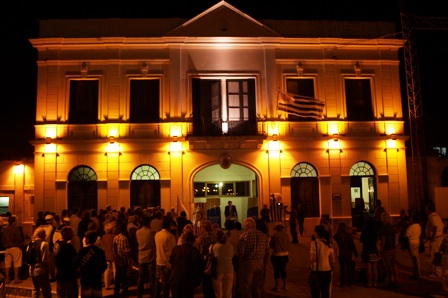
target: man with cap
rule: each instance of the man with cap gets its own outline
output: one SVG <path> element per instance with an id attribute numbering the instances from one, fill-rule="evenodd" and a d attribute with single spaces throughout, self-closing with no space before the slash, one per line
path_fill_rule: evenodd
<path id="1" fill-rule="evenodd" d="M 62 240 L 63 238 L 61 232 L 62 229 L 66 226 L 70 226 L 70 218 L 66 216 L 62 218 L 62 224 L 57 227 L 57 228 L 54 232 L 52 239 L 53 245 L 59 240 Z"/>
<path id="2" fill-rule="evenodd" d="M 49 260 L 49 273 L 50 279 L 51 281 L 55 281 L 55 261 L 53 253 L 53 243 L 52 239 L 54 234 L 55 229 L 52 224 L 53 219 L 53 215 L 49 214 L 48 213 L 45 217 L 46 224 L 39 226 L 45 230 L 45 241 L 48 245 L 49 249 L 48 262 Z"/>

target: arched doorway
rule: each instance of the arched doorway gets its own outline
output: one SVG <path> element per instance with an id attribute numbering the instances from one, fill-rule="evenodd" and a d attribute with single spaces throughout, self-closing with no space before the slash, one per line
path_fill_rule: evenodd
<path id="1" fill-rule="evenodd" d="M 194 199 L 195 207 L 202 209 L 208 220 L 218 224 L 223 228 L 225 220 L 224 210 L 230 200 L 236 208 L 238 214 L 237 219 L 240 223 L 246 218 L 250 216 L 257 216 L 259 212 L 258 209 L 258 178 L 254 171 L 244 166 L 232 164 L 228 167 L 223 167 L 217 164 L 206 167 L 199 171 L 194 177 Z"/>
<path id="2" fill-rule="evenodd" d="M 94 170 L 87 166 L 79 166 L 71 170 L 69 174 L 68 181 L 68 209 L 72 210 L 75 208 L 80 208 L 81 210 L 88 209 L 98 209 L 97 184 L 97 176 Z"/>
<path id="3" fill-rule="evenodd" d="M 376 180 L 375 171 L 371 164 L 361 160 L 353 165 L 350 170 L 350 187 L 352 210 L 352 215 L 353 227 L 361 228 L 363 220 L 364 214 L 373 214 L 376 198 Z"/>
<path id="4" fill-rule="evenodd" d="M 300 204 L 302 204 L 302 209 L 305 217 L 320 217 L 319 183 L 317 171 L 314 166 L 306 162 L 302 162 L 295 165 L 291 171 L 291 179 L 290 183 L 291 193 L 291 200 L 292 208 L 296 208 Z"/>
<path id="5" fill-rule="evenodd" d="M 131 175 L 130 200 L 131 207 L 137 206 L 141 206 L 143 208 L 160 206 L 161 202 L 160 189 L 160 176 L 158 172 L 155 168 L 150 165 L 142 165 L 133 170 Z"/>

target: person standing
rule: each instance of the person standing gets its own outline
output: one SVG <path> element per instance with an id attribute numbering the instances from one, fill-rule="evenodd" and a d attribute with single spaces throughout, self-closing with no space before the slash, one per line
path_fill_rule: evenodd
<path id="1" fill-rule="evenodd" d="M 234 270 L 233 266 L 232 259 L 234 255 L 234 249 L 231 243 L 227 243 L 227 237 L 224 232 L 220 229 L 215 231 L 216 243 L 210 246 L 209 250 L 211 249 L 217 260 L 217 276 L 212 280 L 215 296 L 215 298 L 232 298 L 232 292 L 234 276 Z"/>
<path id="2" fill-rule="evenodd" d="M 77 255 L 76 251 L 74 247 L 71 243 L 71 239 L 73 238 L 73 232 L 70 226 L 66 226 L 61 229 L 60 233 L 62 238 L 56 241 L 54 245 L 54 251 L 56 270 L 57 292 L 59 297 L 64 298 L 78 298 L 78 288 L 76 271 L 73 262 Z"/>
<path id="3" fill-rule="evenodd" d="M 81 246 L 81 240 L 83 239 L 84 235 L 82 235 L 81 239 L 78 235 L 78 227 L 81 220 L 80 216 L 79 218 L 80 210 L 79 208 L 74 208 L 70 217 L 70 225 L 73 231 L 73 236 L 72 243 L 74 246 L 77 252 L 80 250 Z"/>
<path id="4" fill-rule="evenodd" d="M 267 205 L 268 204 L 263 204 L 263 208 L 261 209 L 260 214 L 262 220 L 266 222 L 264 223 L 269 223 L 271 221 L 270 218 L 270 211 Z"/>
<path id="5" fill-rule="evenodd" d="M 102 297 L 102 275 L 107 267 L 106 259 L 104 250 L 100 249 L 95 245 L 98 235 L 96 231 L 91 230 L 91 231 L 86 232 L 85 236 L 87 241 L 87 246 L 80 249 L 79 253 L 74 260 L 74 264 L 75 268 L 79 269 L 81 273 L 81 297 L 86 298 L 97 298 Z"/>
<path id="6" fill-rule="evenodd" d="M 150 293 L 153 294 L 156 268 L 156 253 L 155 242 L 154 237 L 156 232 L 151 230 L 149 227 L 151 221 L 149 216 L 143 216 L 142 221 L 142 227 L 136 231 L 136 237 L 138 244 L 138 261 L 139 267 L 137 285 L 137 297 L 139 298 L 143 296 L 144 288 L 144 284 L 146 280 L 149 280 L 150 289 Z"/>
<path id="7" fill-rule="evenodd" d="M 235 222 L 238 221 L 238 216 L 236 208 L 233 204 L 232 201 L 228 201 L 228 205 L 225 208 L 225 216 L 226 220 L 231 220 Z"/>
<path id="8" fill-rule="evenodd" d="M 206 258 L 210 251 L 209 250 L 210 246 L 216 242 L 216 240 L 213 234 L 212 226 L 211 221 L 205 220 L 201 222 L 201 233 L 198 238 L 199 248 L 200 252 L 203 257 L 203 263 L 208 258 Z M 202 274 L 202 289 L 204 297 L 210 298 L 214 298 L 214 291 L 213 286 L 212 277 L 203 273 Z M 205 262 L 203 266 L 205 267 Z"/>
<path id="9" fill-rule="evenodd" d="M 411 224 L 407 227 L 406 232 L 406 236 L 408 240 L 409 244 L 409 253 L 412 261 L 413 267 L 413 274 L 409 277 L 412 279 L 419 279 L 421 274 L 420 269 L 420 265 L 419 252 L 421 232 L 421 227 L 419 223 L 419 216 L 415 213 L 411 218 Z"/>
<path id="10" fill-rule="evenodd" d="M 271 261 L 274 273 L 274 277 L 275 285 L 272 291 L 279 291 L 279 287 L 280 279 L 282 280 L 283 284 L 282 290 L 287 291 L 287 279 L 286 266 L 288 262 L 289 258 L 289 253 L 290 243 L 288 234 L 284 230 L 284 226 L 281 224 L 277 224 L 274 228 L 275 231 L 270 240 L 270 246 L 273 251 L 271 257 Z"/>
<path id="11" fill-rule="evenodd" d="M 202 263 L 202 257 L 198 250 L 194 245 L 196 239 L 192 231 L 185 233 L 185 243 L 174 248 L 170 256 L 169 263 L 171 264 L 170 285 L 173 298 L 193 298 L 194 294 L 195 288 L 199 286 L 201 282 L 201 277 L 203 268 Z"/>
<path id="12" fill-rule="evenodd" d="M 440 216 L 435 212 L 435 207 L 432 203 L 426 206 L 426 213 L 428 216 L 428 220 L 426 226 L 425 233 L 426 239 L 430 240 L 430 248 L 431 260 L 433 260 L 435 253 L 439 251 L 443 238 L 443 231 L 444 225 L 442 221 Z M 432 274 L 428 277 L 435 278 L 441 278 L 441 270 L 440 266 L 432 265 Z"/>
<path id="13" fill-rule="evenodd" d="M 188 224 L 191 224 L 192 226 L 192 222 L 191 221 L 187 219 L 187 215 L 185 211 L 181 211 L 180 214 L 180 216 L 176 218 L 176 220 L 178 231 L 178 235 L 180 236 L 183 232 L 184 227 Z"/>
<path id="14" fill-rule="evenodd" d="M 165 216 L 162 221 L 162 229 L 155 234 L 156 258 L 156 285 L 155 290 L 154 297 L 159 298 L 162 292 L 164 298 L 169 298 L 170 286 L 169 281 L 170 275 L 171 265 L 169 261 L 173 250 L 176 245 L 176 240 L 174 235 L 169 231 L 171 227 L 171 219 Z"/>
<path id="15" fill-rule="evenodd" d="M 269 255 L 269 237 L 264 233 L 256 229 L 256 224 L 254 218 L 246 218 L 243 222 L 243 227 L 244 231 L 240 237 L 236 251 L 239 261 L 238 270 L 238 284 L 240 288 L 241 297 L 245 298 L 251 297 L 255 298 L 262 297 L 262 293 L 264 282 L 264 265 L 268 255 Z"/>
<path id="16" fill-rule="evenodd" d="M 291 208 L 291 211 L 287 211 L 287 205 L 285 208 L 285 213 L 290 215 L 289 218 L 290 232 L 292 240 L 291 243 L 293 244 L 297 244 L 299 243 L 298 239 L 297 230 L 297 224 L 298 216 L 296 208 L 294 207 Z"/>
<path id="17" fill-rule="evenodd" d="M 14 283 L 17 284 L 21 282 L 19 278 L 19 270 L 22 265 L 22 254 L 23 238 L 19 228 L 17 226 L 17 221 L 15 216 L 8 217 L 8 226 L 2 229 L 1 235 L 1 239 L 2 243 L 5 248 L 5 281 L 7 285 L 10 281 L 9 277 L 10 269 L 14 265 Z"/>
<path id="18" fill-rule="evenodd" d="M 318 297 L 326 298 L 330 297 L 332 273 L 334 261 L 334 251 L 331 245 L 330 236 L 327 232 L 324 226 L 318 224 L 315 228 L 314 237 L 316 239 L 311 242 L 310 251 L 311 270 L 317 275 L 318 279 L 317 284 L 313 283 L 310 284 L 312 298 L 320 298 Z"/>
<path id="19" fill-rule="evenodd" d="M 40 227 L 33 232 L 32 241 L 28 248 L 29 251 L 31 249 L 35 251 L 32 253 L 26 253 L 30 255 L 34 255 L 34 260 L 30 261 L 29 273 L 31 277 L 33 285 L 32 298 L 38 298 L 41 290 L 44 298 L 52 298 L 50 281 L 49 274 L 49 246 L 47 242 L 45 242 L 46 232 L 44 228 Z"/>
<path id="20" fill-rule="evenodd" d="M 389 213 L 382 213 L 381 218 L 383 225 L 379 230 L 379 234 L 381 249 L 381 258 L 386 270 L 386 287 L 398 287 L 397 280 L 396 250 L 395 231 L 391 224 L 391 219 Z"/>
<path id="21" fill-rule="evenodd" d="M 353 256 L 358 257 L 357 249 L 355 245 L 354 240 L 351 234 L 347 232 L 347 227 L 345 223 L 341 222 L 338 226 L 338 229 L 336 233 L 333 238 L 336 241 L 338 249 L 338 258 L 340 270 L 340 286 L 343 287 L 346 285 L 350 288 L 353 282 L 354 268 Z"/>
<path id="22" fill-rule="evenodd" d="M 106 257 L 107 266 L 108 266 L 104 273 L 104 283 L 107 290 L 109 290 L 111 287 L 112 280 L 114 280 L 116 275 L 114 253 L 113 249 L 114 245 L 113 244 L 115 236 L 116 230 L 115 225 L 109 223 L 105 225 L 105 234 L 102 238 L 103 244 Z"/>
<path id="23" fill-rule="evenodd" d="M 118 234 L 114 237 L 113 244 L 114 255 L 116 271 L 114 294 L 115 297 L 124 296 L 129 296 L 128 287 L 128 269 L 131 264 L 130 251 L 130 244 L 128 239 L 126 236 L 127 229 L 125 223 L 119 223 L 116 227 Z M 122 293 L 119 292 L 122 287 Z"/>

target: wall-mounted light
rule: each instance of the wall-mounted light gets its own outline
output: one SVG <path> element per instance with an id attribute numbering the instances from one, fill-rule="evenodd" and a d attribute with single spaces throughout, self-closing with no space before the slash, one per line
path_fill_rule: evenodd
<path id="1" fill-rule="evenodd" d="M 183 143 L 176 140 L 169 144 L 168 154 L 171 154 L 180 153 L 184 154 L 183 147 Z"/>
<path id="2" fill-rule="evenodd" d="M 386 153 L 388 149 L 392 149 L 397 151 L 398 153 L 399 149 L 397 147 L 397 142 L 396 138 L 391 138 L 393 139 L 387 139 L 386 142 L 386 148 L 384 150 Z"/>
<path id="3" fill-rule="evenodd" d="M 333 139 L 328 141 L 327 144 L 326 154 L 333 150 L 336 150 L 340 152 L 341 153 L 343 152 L 341 148 L 341 142 L 335 135 Z"/>
<path id="4" fill-rule="evenodd" d="M 114 138 L 110 138 L 110 142 L 106 145 L 106 149 L 105 156 L 117 155 L 121 156 L 121 150 L 120 146 L 118 142 L 115 142 Z"/>
<path id="5" fill-rule="evenodd" d="M 282 153 L 281 146 L 281 142 L 275 139 L 273 140 L 268 141 L 267 147 L 268 147 L 267 151 L 266 151 L 267 153 L 271 152 L 275 152 Z"/>
<path id="6" fill-rule="evenodd" d="M 16 164 L 14 167 L 14 173 L 17 174 L 23 174 L 24 172 L 24 165 L 22 164 Z"/>

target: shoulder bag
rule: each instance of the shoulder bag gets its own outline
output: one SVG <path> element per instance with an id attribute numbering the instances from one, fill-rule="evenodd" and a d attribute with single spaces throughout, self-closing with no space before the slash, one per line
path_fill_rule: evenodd
<path id="1" fill-rule="evenodd" d="M 209 253 L 206 258 L 206 265 L 204 270 L 204 274 L 207 275 L 211 276 L 214 278 L 216 278 L 217 274 L 217 260 L 215 255 L 214 254 L 213 249 L 214 245 L 212 245 L 210 249 Z"/>
<path id="2" fill-rule="evenodd" d="M 315 242 L 316 250 L 316 270 L 312 270 L 314 269 L 312 267 L 310 273 L 308 280 L 310 287 L 319 287 L 319 280 L 318 263 L 318 248 L 317 241 L 313 241 Z"/>

